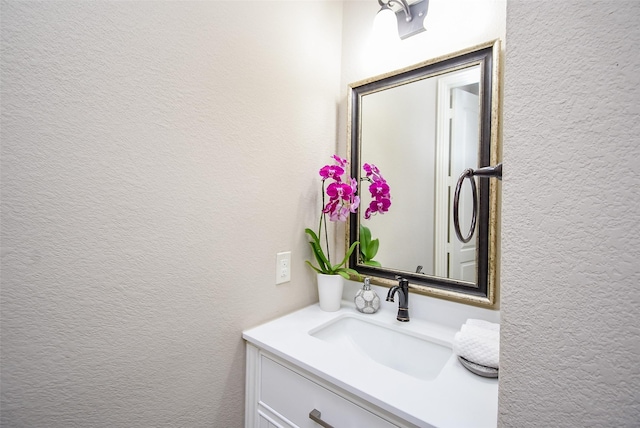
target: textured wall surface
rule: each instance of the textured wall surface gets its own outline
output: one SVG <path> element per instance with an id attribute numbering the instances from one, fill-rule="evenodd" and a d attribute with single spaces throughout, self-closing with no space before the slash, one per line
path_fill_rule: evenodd
<path id="1" fill-rule="evenodd" d="M 499 424 L 505 427 L 637 427 L 640 420 L 640 290 L 640 140 L 640 25 L 640 2 L 634 0 L 538 2 L 516 1 L 508 2 L 506 69 L 504 104 L 504 160 L 502 248 L 502 322 Z"/>
<path id="2" fill-rule="evenodd" d="M 1 423 L 2 427 L 239 427 L 243 425 L 244 353 L 241 330 L 318 300 L 311 272 L 302 262 L 310 255 L 302 228 L 316 224 L 319 207 L 317 171 L 334 150 L 340 78 L 341 2 L 1 2 L 2 107 L 1 116 L 2 164 Z M 292 282 L 275 287 L 275 253 L 292 250 Z"/>

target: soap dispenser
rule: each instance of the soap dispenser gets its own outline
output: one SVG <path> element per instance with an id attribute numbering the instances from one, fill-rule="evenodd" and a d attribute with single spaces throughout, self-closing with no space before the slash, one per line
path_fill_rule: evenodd
<path id="1" fill-rule="evenodd" d="M 376 292 L 371 288 L 370 284 L 370 280 L 368 277 L 364 279 L 364 284 L 362 289 L 358 290 L 354 299 L 355 305 L 358 311 L 363 313 L 370 314 L 375 313 L 380 307 L 380 299 Z"/>

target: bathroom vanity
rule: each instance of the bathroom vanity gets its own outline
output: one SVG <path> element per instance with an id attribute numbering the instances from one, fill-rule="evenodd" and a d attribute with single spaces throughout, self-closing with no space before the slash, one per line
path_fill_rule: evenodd
<path id="1" fill-rule="evenodd" d="M 437 323 L 414 316 L 408 324 L 396 321 L 396 305 L 386 303 L 377 313 L 369 315 L 359 313 L 351 302 L 345 300 L 338 312 L 324 312 L 316 304 L 244 332 L 242 337 L 247 341 L 246 392 L 246 427 L 365 427 L 369 428 L 386 427 L 496 427 L 497 416 L 498 381 L 477 376 L 466 370 L 451 351 L 453 338 L 463 321 Z"/>
<path id="2" fill-rule="evenodd" d="M 313 427 L 360 428 L 399 427 L 472 428 L 497 426 L 498 379 L 481 377 L 465 368 L 452 350 L 455 335 L 469 317 L 499 323 L 499 312 L 495 310 L 497 291 L 497 181 L 480 172 L 498 163 L 500 40 L 496 40 L 349 85 L 348 157 L 352 176 L 360 183 L 366 162 L 376 164 L 394 188 L 394 209 L 403 213 L 401 217 L 380 216 L 366 221 L 381 244 L 374 266 L 365 262 L 357 250 L 352 252 L 347 266 L 360 274 L 351 278 L 369 277 L 383 296 L 400 280 L 411 282 L 409 313 L 399 312 L 397 304 L 385 302 L 377 313 L 368 315 L 357 312 L 352 300 L 360 284 L 344 292 L 341 310 L 326 313 L 316 304 L 242 333 L 247 343 L 246 428 Z M 471 203 L 461 204 L 463 224 L 472 224 L 468 237 L 452 243 L 450 239 L 460 228 L 449 221 L 450 201 L 458 198 L 450 183 L 462 172 L 480 177 Z M 363 210 L 349 215 L 346 248 L 362 240 L 360 234 Z M 416 198 L 416 183 L 422 183 L 421 197 Z M 438 129 L 437 133 L 424 133 L 424 129 Z M 406 287 L 401 294 L 407 299 L 409 295 Z"/>

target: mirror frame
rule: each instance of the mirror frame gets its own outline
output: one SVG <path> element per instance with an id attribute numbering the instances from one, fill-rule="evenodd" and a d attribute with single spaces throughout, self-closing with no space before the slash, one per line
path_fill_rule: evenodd
<path id="1" fill-rule="evenodd" d="M 429 60 L 404 68 L 353 83 L 349 85 L 347 130 L 348 138 L 347 157 L 350 161 L 351 175 L 361 183 L 361 120 L 359 112 L 363 96 L 372 93 L 480 64 L 481 74 L 480 100 L 481 104 L 480 137 L 477 167 L 496 165 L 499 161 L 498 151 L 499 135 L 500 40 L 494 40 L 461 51 Z M 363 277 L 369 277 L 374 284 L 390 287 L 397 284 L 396 276 L 400 275 L 408 279 L 412 292 L 483 307 L 493 307 L 496 303 L 497 282 L 496 273 L 497 194 L 499 185 L 497 179 L 478 179 L 479 211 L 476 233 L 476 283 L 397 270 L 390 268 L 368 266 L 358 263 L 359 251 L 354 251 L 348 261 L 348 267 L 354 269 Z M 357 212 L 350 214 L 346 227 L 346 248 L 359 239 L 360 216 Z M 355 275 L 351 280 L 360 280 Z"/>

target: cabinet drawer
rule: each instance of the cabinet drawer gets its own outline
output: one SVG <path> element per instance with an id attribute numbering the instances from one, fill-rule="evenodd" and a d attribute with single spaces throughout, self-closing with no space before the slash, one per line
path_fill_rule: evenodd
<path id="1" fill-rule="evenodd" d="M 316 428 L 320 426 L 309 418 L 309 413 L 315 409 L 319 410 L 323 421 L 336 428 L 388 428 L 396 426 L 363 408 L 265 356 L 261 354 L 260 361 L 260 383 L 259 400 L 261 404 L 276 412 L 279 416 L 301 428 Z"/>

